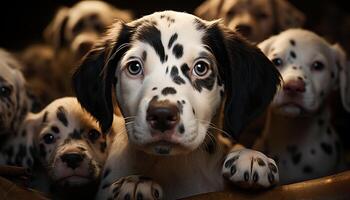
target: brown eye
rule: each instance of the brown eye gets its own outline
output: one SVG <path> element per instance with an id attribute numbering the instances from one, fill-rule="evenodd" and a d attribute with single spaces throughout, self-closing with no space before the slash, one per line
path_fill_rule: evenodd
<path id="1" fill-rule="evenodd" d="M 11 87 L 5 86 L 1 86 L 0 89 L 0 97 L 6 97 L 10 96 L 12 91 Z"/>
<path id="2" fill-rule="evenodd" d="M 316 61 L 312 64 L 311 69 L 315 71 L 320 71 L 324 69 L 324 67 L 325 67 L 323 63 L 318 61 Z"/>
<path id="3" fill-rule="evenodd" d="M 205 76 L 209 70 L 209 64 L 203 61 L 199 61 L 194 65 L 193 72 L 198 76 Z"/>
<path id="4" fill-rule="evenodd" d="M 44 134 L 43 139 L 46 144 L 50 144 L 54 143 L 55 139 L 55 136 L 53 134 L 49 133 L 45 134 L 45 136 Z"/>
<path id="5" fill-rule="evenodd" d="M 88 136 L 91 141 L 95 141 L 96 140 L 100 137 L 101 133 L 98 131 L 94 129 L 93 129 L 88 132 Z"/>
<path id="6" fill-rule="evenodd" d="M 272 58 L 272 62 L 276 67 L 280 67 L 284 64 L 283 63 L 282 59 L 278 58 L 274 58 L 273 60 Z"/>
<path id="7" fill-rule="evenodd" d="M 138 61 L 133 61 L 129 62 L 127 69 L 130 75 L 135 76 L 141 74 L 143 70 L 142 69 L 142 64 Z"/>

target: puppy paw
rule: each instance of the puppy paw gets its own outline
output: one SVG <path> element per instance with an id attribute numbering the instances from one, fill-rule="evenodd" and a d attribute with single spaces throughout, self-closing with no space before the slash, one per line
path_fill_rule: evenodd
<path id="1" fill-rule="evenodd" d="M 277 184 L 279 180 L 279 175 L 277 166 L 274 160 L 266 156 L 262 153 L 254 150 L 246 149 L 242 149 L 244 150 L 235 151 L 228 154 L 224 163 L 222 170 L 223 176 L 233 183 L 245 188 L 266 188 Z"/>
<path id="2" fill-rule="evenodd" d="M 110 187 L 110 191 L 112 194 L 112 198 L 108 198 L 110 199 L 114 199 L 119 200 L 119 199 L 128 200 L 139 200 L 143 199 L 152 200 L 158 200 L 163 198 L 163 193 L 161 187 L 151 179 L 146 177 L 140 176 L 134 175 L 136 176 L 130 176 L 119 179 L 118 181 L 113 183 Z"/>

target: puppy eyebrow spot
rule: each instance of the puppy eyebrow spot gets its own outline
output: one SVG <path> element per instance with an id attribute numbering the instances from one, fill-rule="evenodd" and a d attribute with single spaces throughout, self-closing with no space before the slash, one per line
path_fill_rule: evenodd
<path id="1" fill-rule="evenodd" d="M 291 45 L 293 46 L 297 45 L 296 44 L 295 40 L 291 39 L 290 42 Z"/>
<path id="2" fill-rule="evenodd" d="M 68 126 L 68 122 L 65 112 L 66 114 L 66 111 L 64 107 L 63 106 L 59 106 L 57 110 L 56 115 L 59 121 L 61 121 L 63 125 L 67 127 Z"/>
<path id="3" fill-rule="evenodd" d="M 172 87 L 167 87 L 162 90 L 162 94 L 165 96 L 169 94 L 175 94 L 178 92 Z"/>
<path id="4" fill-rule="evenodd" d="M 177 59 L 181 58 L 183 54 L 183 46 L 180 44 L 176 44 L 173 48 L 173 53 Z"/>
<path id="5" fill-rule="evenodd" d="M 175 32 L 171 37 L 168 44 L 168 49 L 170 49 L 175 41 L 177 40 L 178 36 L 177 32 L 176 34 Z"/>

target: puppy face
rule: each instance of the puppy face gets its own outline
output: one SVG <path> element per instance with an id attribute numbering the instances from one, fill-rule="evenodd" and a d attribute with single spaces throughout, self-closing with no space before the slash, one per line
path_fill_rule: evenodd
<path id="1" fill-rule="evenodd" d="M 19 125 L 29 110 L 29 100 L 26 93 L 25 84 L 25 80 L 20 70 L 20 64 L 9 53 L 4 50 L 0 49 L 0 134 L 16 131 Z"/>
<path id="2" fill-rule="evenodd" d="M 285 0 L 208 0 L 197 8 L 195 14 L 206 19 L 215 19 L 222 18 L 225 24 L 230 28 L 239 32 L 250 40 L 252 41 L 259 42 L 265 39 L 274 33 L 290 27 L 297 27 L 302 25 L 304 20 L 303 14 Z"/>
<path id="3" fill-rule="evenodd" d="M 340 66 L 345 66 L 345 56 L 343 51 L 336 45 L 332 45 L 328 43 L 322 38 L 311 32 L 299 29 L 291 29 L 269 39 L 263 42 L 259 45 L 280 72 L 284 81 L 283 85 L 275 97 L 271 107 L 278 113 L 289 116 L 299 116 L 305 114 L 315 113 L 324 105 L 328 96 L 332 90 L 339 87 L 339 78 L 343 72 Z"/>
<path id="4" fill-rule="evenodd" d="M 247 96 L 256 96 L 252 92 L 258 90 L 257 83 L 267 81 L 268 91 L 260 91 L 267 93 L 267 99 L 274 91 L 275 85 L 278 81 L 278 74 L 265 56 L 259 51 L 233 32 L 227 29 L 217 22 L 209 22 L 201 20 L 193 15 L 169 11 L 152 14 L 128 24 L 117 23 L 89 55 L 74 76 L 75 89 L 80 102 L 83 106 L 99 120 L 103 130 L 107 130 L 111 123 L 109 117 L 113 112 L 112 95 L 112 89 L 116 94 L 118 103 L 123 115 L 127 120 L 128 138 L 131 144 L 148 153 L 160 155 L 169 155 L 187 153 L 199 148 L 208 134 L 211 121 L 222 103 L 226 93 L 225 112 L 230 113 L 225 119 L 231 122 L 225 124 L 224 128 L 233 135 L 238 131 L 245 122 L 245 116 L 238 114 L 246 109 L 251 102 Z M 264 104 L 266 99 L 257 98 L 257 103 L 244 114 L 254 112 Z M 249 81 L 255 77 L 257 82 L 245 85 L 244 81 Z M 83 82 L 90 83 L 88 87 L 83 87 Z M 230 109 L 234 110 L 239 117 L 231 113 Z M 240 101 L 241 97 L 248 101 Z M 232 92 L 243 90 L 247 92 Z M 245 80 L 242 76 L 248 76 Z"/>
<path id="5" fill-rule="evenodd" d="M 53 22 L 50 24 L 45 33 L 46 38 L 58 48 L 62 48 L 63 46 L 67 45 L 74 55 L 78 58 L 82 57 L 89 50 L 90 50 L 94 42 L 115 19 L 119 19 L 127 21 L 131 20 L 131 14 L 127 11 L 118 10 L 104 2 L 100 1 L 83 1 L 70 8 L 63 8 L 59 10 Z"/>
<path id="6" fill-rule="evenodd" d="M 106 137 L 102 135 L 98 127 L 97 123 L 82 110 L 75 98 L 63 98 L 55 101 L 49 105 L 41 112 L 37 115 L 33 121 L 36 125 L 37 136 L 35 140 L 35 145 L 39 152 L 40 160 L 48 171 L 48 173 L 54 184 L 65 186 L 77 186 L 87 184 L 97 180 L 100 174 L 100 172 L 106 157 Z"/>

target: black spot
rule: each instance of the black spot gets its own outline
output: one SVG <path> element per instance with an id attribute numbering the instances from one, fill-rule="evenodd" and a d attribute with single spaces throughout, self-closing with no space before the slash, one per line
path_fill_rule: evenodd
<path id="1" fill-rule="evenodd" d="M 104 153 L 106 149 L 107 145 L 106 142 L 101 142 L 100 145 L 100 151 Z"/>
<path id="2" fill-rule="evenodd" d="M 152 88 L 153 91 L 158 89 L 156 88 L 158 87 L 156 87 Z"/>
<path id="3" fill-rule="evenodd" d="M 145 61 L 146 61 L 147 57 L 147 52 L 145 51 L 143 51 L 142 56 L 142 60 Z"/>
<path id="4" fill-rule="evenodd" d="M 230 167 L 239 157 L 239 155 L 237 155 L 235 156 L 230 159 L 226 161 L 224 165 L 226 169 L 227 168 Z"/>
<path id="5" fill-rule="evenodd" d="M 244 180 L 247 182 L 249 179 L 249 172 L 247 170 L 244 174 Z"/>
<path id="6" fill-rule="evenodd" d="M 185 100 L 181 100 L 181 103 L 184 104 L 186 103 Z"/>
<path id="7" fill-rule="evenodd" d="M 39 152 L 41 157 L 46 157 L 46 150 L 45 145 L 41 143 L 39 146 Z"/>
<path id="8" fill-rule="evenodd" d="M 253 176 L 253 180 L 255 183 L 258 182 L 259 178 L 259 176 L 257 172 L 254 172 Z"/>
<path id="9" fill-rule="evenodd" d="M 333 153 L 333 149 L 331 145 L 324 142 L 323 141 L 320 145 L 322 149 L 326 154 L 331 155 Z"/>
<path id="10" fill-rule="evenodd" d="M 179 101 L 177 101 L 177 106 L 179 110 L 180 114 L 184 113 L 183 112 L 183 104 Z"/>
<path id="11" fill-rule="evenodd" d="M 177 39 L 178 38 L 178 34 L 176 33 L 174 33 L 171 37 L 168 44 L 168 49 L 172 49 L 171 48 L 173 44 Z"/>
<path id="12" fill-rule="evenodd" d="M 307 165 L 305 166 L 304 166 L 302 170 L 304 171 L 302 172 L 308 174 L 313 172 L 313 168 L 311 166 Z"/>
<path id="13" fill-rule="evenodd" d="M 165 55 L 165 61 L 168 61 L 168 55 Z"/>
<path id="14" fill-rule="evenodd" d="M 299 76 L 296 78 L 301 81 L 303 81 L 303 78 Z"/>
<path id="15" fill-rule="evenodd" d="M 295 66 L 293 66 L 292 69 L 297 70 L 297 67 Z"/>
<path id="16" fill-rule="evenodd" d="M 180 124 L 179 127 L 179 133 L 182 134 L 185 132 L 185 129 L 183 124 Z"/>
<path id="17" fill-rule="evenodd" d="M 61 121 L 63 125 L 67 127 L 68 125 L 68 121 L 66 115 L 67 112 L 66 111 L 64 107 L 63 106 L 59 106 L 56 112 L 56 115 L 59 121 Z"/>
<path id="18" fill-rule="evenodd" d="M 56 126 L 52 126 L 51 129 L 54 133 L 58 134 L 60 131 L 58 127 Z"/>
<path id="19" fill-rule="evenodd" d="M 179 85 L 184 84 L 185 84 L 184 78 L 183 80 L 179 75 L 179 72 L 176 66 L 173 66 L 171 70 L 170 75 L 175 83 Z"/>
<path id="20" fill-rule="evenodd" d="M 43 116 L 42 123 L 46 123 L 47 121 L 48 111 L 46 111 Z"/>
<path id="21" fill-rule="evenodd" d="M 168 65 L 166 69 L 166 75 L 168 73 L 169 69 Z"/>
<path id="22" fill-rule="evenodd" d="M 207 78 L 203 79 L 198 79 L 194 81 L 193 86 L 197 91 L 201 92 L 203 88 L 207 89 L 207 90 L 211 91 L 214 85 L 216 78 L 215 74 L 212 72 Z"/>
<path id="23" fill-rule="evenodd" d="M 290 42 L 291 45 L 293 46 L 297 45 L 296 44 L 295 40 L 291 39 Z"/>
<path id="24" fill-rule="evenodd" d="M 192 106 L 192 111 L 195 116 L 195 110 Z"/>
<path id="25" fill-rule="evenodd" d="M 266 164 L 261 158 L 257 158 L 257 162 L 259 166 L 265 166 Z"/>
<path id="26" fill-rule="evenodd" d="M 183 46 L 179 44 L 176 44 L 173 48 L 173 50 L 172 51 L 176 58 L 178 58 L 178 59 L 182 57 L 183 53 Z"/>
<path id="27" fill-rule="evenodd" d="M 181 66 L 181 70 L 183 74 L 188 80 L 190 83 L 191 81 L 189 73 L 189 69 L 190 70 L 187 64 L 185 63 Z"/>
<path id="28" fill-rule="evenodd" d="M 104 171 L 103 178 L 105 178 L 110 174 L 111 170 L 112 169 L 108 168 Z"/>
<path id="29" fill-rule="evenodd" d="M 165 96 L 169 94 L 176 94 L 176 92 L 175 88 L 171 87 L 167 87 L 162 90 L 162 94 Z"/>
<path id="30" fill-rule="evenodd" d="M 291 51 L 290 54 L 291 57 L 295 59 L 297 57 L 294 51 Z"/>
<path id="31" fill-rule="evenodd" d="M 277 173 L 277 167 L 272 163 L 268 163 L 268 166 L 271 171 L 275 173 Z"/>
<path id="32" fill-rule="evenodd" d="M 136 39 L 147 43 L 151 45 L 154 49 L 160 58 L 161 62 L 164 63 L 165 58 L 165 54 L 164 47 L 161 40 L 161 32 L 153 25 L 149 25 L 149 24 L 140 27 L 137 36 L 136 34 Z"/>
<path id="33" fill-rule="evenodd" d="M 72 140 L 73 139 L 77 140 L 82 139 L 82 132 L 79 131 L 75 129 L 74 130 L 71 134 L 70 132 L 69 136 Z"/>

